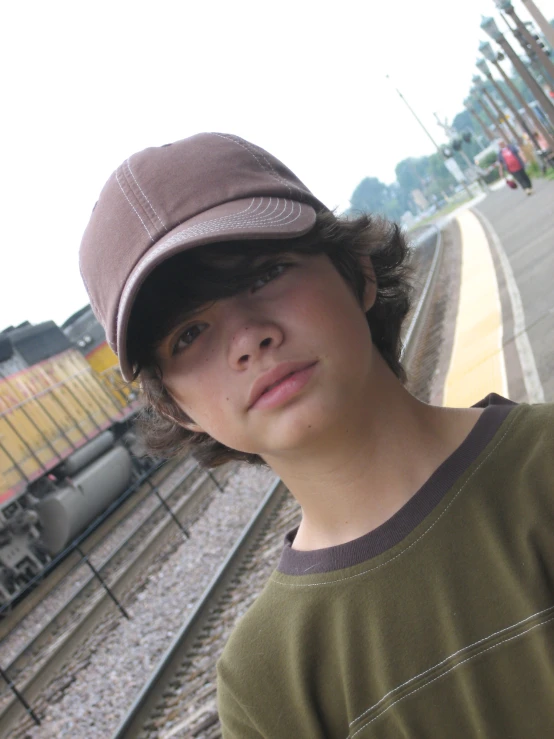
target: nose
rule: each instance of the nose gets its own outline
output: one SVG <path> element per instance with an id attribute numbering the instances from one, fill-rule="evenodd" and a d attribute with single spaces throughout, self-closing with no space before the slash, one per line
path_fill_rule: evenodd
<path id="1" fill-rule="evenodd" d="M 229 351 L 229 363 L 233 369 L 244 369 L 253 361 L 261 359 L 265 353 L 278 347 L 282 342 L 284 337 L 281 328 L 273 322 L 257 317 L 244 318 L 238 322 L 232 334 Z"/>

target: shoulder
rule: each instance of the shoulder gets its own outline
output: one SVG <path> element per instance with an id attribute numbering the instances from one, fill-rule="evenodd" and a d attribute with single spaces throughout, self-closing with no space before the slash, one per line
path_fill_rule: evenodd
<path id="1" fill-rule="evenodd" d="M 233 664 L 233 670 L 250 670 L 252 657 L 259 649 L 267 650 L 269 634 L 274 633 L 275 626 L 283 621 L 286 611 L 286 603 L 270 579 L 266 584 L 258 597 L 237 623 L 231 633 L 218 663 L 218 669 L 224 669 L 227 664 Z"/>
<path id="2" fill-rule="evenodd" d="M 538 404 L 522 404 L 517 406 L 518 416 L 518 425 L 522 427 L 527 431 L 537 433 L 543 440 L 553 439 L 554 431 L 554 403 L 542 403 Z"/>
<path id="3" fill-rule="evenodd" d="M 286 665 L 279 661 L 279 653 L 282 649 L 282 639 L 276 638 L 279 627 L 286 623 L 286 605 L 274 585 L 269 581 L 261 593 L 234 628 L 217 663 L 217 679 L 218 709 L 224 737 L 247 739 L 262 736 L 255 729 L 260 720 L 260 705 L 273 694 L 275 675 L 286 671 Z"/>
<path id="4" fill-rule="evenodd" d="M 508 416 L 497 434 L 506 441 L 501 445 L 504 454 L 511 464 L 524 465 L 527 470 L 535 469 L 554 470 L 554 403 L 532 404 L 523 404 L 516 407 Z M 550 475 L 550 484 L 554 484 L 554 478 Z"/>

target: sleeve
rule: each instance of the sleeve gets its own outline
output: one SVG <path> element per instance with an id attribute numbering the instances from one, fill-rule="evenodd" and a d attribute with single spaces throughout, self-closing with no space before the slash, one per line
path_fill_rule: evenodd
<path id="1" fill-rule="evenodd" d="M 257 730 L 247 711 L 234 694 L 227 681 L 221 674 L 226 671 L 218 663 L 217 692 L 218 711 L 223 739 L 264 739 L 262 734 Z"/>

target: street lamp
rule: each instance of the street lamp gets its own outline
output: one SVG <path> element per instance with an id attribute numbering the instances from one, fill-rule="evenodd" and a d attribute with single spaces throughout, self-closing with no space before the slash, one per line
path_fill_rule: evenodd
<path id="1" fill-rule="evenodd" d="M 477 60 L 476 65 L 478 69 L 489 81 L 493 86 L 506 107 L 514 116 L 519 123 L 523 131 L 527 131 L 530 136 L 531 134 L 525 121 L 518 111 L 505 94 L 502 88 L 494 79 L 485 59 L 482 58 Z"/>
<path id="2" fill-rule="evenodd" d="M 522 0 L 523 4 L 526 6 L 529 13 L 541 29 L 544 36 L 554 51 L 554 28 L 550 25 L 545 17 L 539 10 L 533 1 L 534 0 Z"/>
<path id="3" fill-rule="evenodd" d="M 493 97 L 488 91 L 481 77 L 475 75 L 472 79 L 472 81 L 475 86 L 481 93 L 493 109 L 498 117 L 498 121 L 504 124 L 515 141 L 521 144 L 522 142 L 521 138 L 515 130 L 504 113 L 497 104 Z"/>
<path id="4" fill-rule="evenodd" d="M 494 0 L 497 8 L 502 12 L 511 17 L 515 24 L 518 32 L 513 31 L 514 35 L 520 42 L 524 50 L 529 55 L 534 53 L 542 67 L 550 84 L 554 86 L 554 65 L 549 58 L 543 47 L 538 43 L 538 39 L 530 32 L 528 28 L 517 15 L 513 6 L 511 0 Z"/>
<path id="5" fill-rule="evenodd" d="M 510 78 L 499 63 L 503 58 L 503 54 L 497 54 L 492 48 L 489 42 L 482 41 L 479 45 L 479 51 L 486 59 L 494 65 L 519 104 L 525 111 L 529 119 L 534 125 L 536 131 L 539 131 L 546 140 L 552 150 L 554 150 L 554 136 L 549 132 L 535 112 L 528 104 Z M 531 137 L 536 148 L 540 150 L 540 148 L 534 137 Z"/>
<path id="6" fill-rule="evenodd" d="M 472 102 L 469 98 L 464 101 L 464 105 L 470 114 L 481 128 L 487 141 L 491 142 L 495 139 L 492 134 L 488 128 L 482 120 L 473 106 Z"/>
<path id="7" fill-rule="evenodd" d="M 474 100 L 480 105 L 482 110 L 490 121 L 496 133 L 497 138 L 502 139 L 509 138 L 500 126 L 496 116 L 491 111 L 489 107 L 481 97 L 480 92 L 481 92 L 477 85 L 470 90 L 469 99 L 470 101 Z M 480 78 L 474 76 L 473 80 L 477 79 L 480 83 Z"/>
<path id="8" fill-rule="evenodd" d="M 502 49 L 533 94 L 536 99 L 541 105 L 551 124 L 554 128 L 554 107 L 540 86 L 527 69 L 506 39 L 498 28 L 493 18 L 487 18 L 483 17 L 480 26 L 482 30 L 501 46 Z"/>

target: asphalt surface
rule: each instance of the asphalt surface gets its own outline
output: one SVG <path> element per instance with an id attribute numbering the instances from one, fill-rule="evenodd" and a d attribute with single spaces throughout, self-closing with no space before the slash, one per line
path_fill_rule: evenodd
<path id="1" fill-rule="evenodd" d="M 491 193 L 473 208 L 477 215 L 482 214 L 489 221 L 497 235 L 508 259 L 520 294 L 523 309 L 525 330 L 529 338 L 546 401 L 554 401 L 554 181 L 536 180 L 534 184 L 534 195 L 528 196 L 519 188 L 514 191 L 506 187 Z M 495 266 L 499 284 L 504 326 L 504 348 L 510 398 L 519 402 L 527 400 L 520 364 L 514 341 L 514 320 L 507 286 L 499 261 L 495 257 Z"/>

